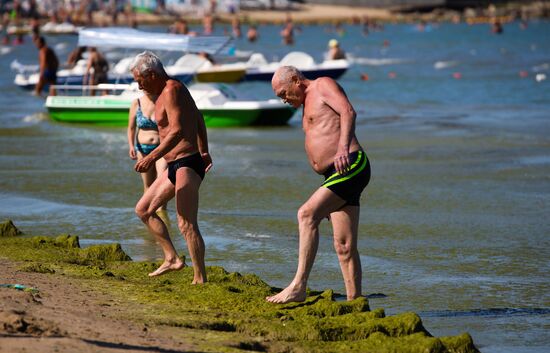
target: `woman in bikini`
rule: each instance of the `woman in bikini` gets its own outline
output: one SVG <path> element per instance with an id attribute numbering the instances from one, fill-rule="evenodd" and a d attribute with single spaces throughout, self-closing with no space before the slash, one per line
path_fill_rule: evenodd
<path id="1" fill-rule="evenodd" d="M 152 152 L 160 143 L 160 138 L 157 125 L 154 116 L 155 103 L 146 95 L 134 100 L 130 107 L 127 133 L 128 139 L 129 155 L 132 160 L 140 160 L 145 156 Z M 149 187 L 161 173 L 167 169 L 167 164 L 163 157 L 156 161 L 156 168 L 151 168 L 146 172 L 141 174 L 145 193 Z M 157 213 L 168 227 L 169 220 L 165 204 L 158 209 Z"/>

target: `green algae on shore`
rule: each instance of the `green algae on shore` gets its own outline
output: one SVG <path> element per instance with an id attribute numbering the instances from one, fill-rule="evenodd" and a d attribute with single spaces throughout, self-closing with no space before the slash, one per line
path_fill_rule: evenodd
<path id="1" fill-rule="evenodd" d="M 467 332 L 458 336 L 437 338 L 431 336 L 423 326 L 420 317 L 414 313 L 407 313 L 386 317 L 383 309 L 370 310 L 367 298 L 362 297 L 348 302 L 335 301 L 333 292 L 329 290 L 319 293 L 310 293 L 304 302 L 279 305 L 268 303 L 264 298 L 276 291 L 254 274 L 229 273 L 220 267 L 207 267 L 209 282 L 203 285 L 191 285 L 193 271 L 190 267 L 155 278 L 148 278 L 147 273 L 159 264 L 148 262 L 134 262 L 124 253 L 119 244 L 98 245 L 82 249 L 79 244 L 78 237 L 64 234 L 56 237 L 26 237 L 4 236 L 8 234 L 20 233 L 10 220 L 0 225 L 0 256 L 24 263 L 21 270 L 52 275 L 62 275 L 82 279 L 82 285 L 105 293 L 132 310 L 121 310 L 121 317 L 153 326 L 169 326 L 209 331 L 209 335 L 230 336 L 232 341 L 226 346 L 248 350 L 276 352 L 456 352 L 464 353 L 478 352 Z"/>

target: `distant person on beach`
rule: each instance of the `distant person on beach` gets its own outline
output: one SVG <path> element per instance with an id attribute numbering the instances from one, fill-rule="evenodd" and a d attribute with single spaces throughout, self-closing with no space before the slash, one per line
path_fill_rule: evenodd
<path id="1" fill-rule="evenodd" d="M 340 46 L 338 41 L 335 39 L 331 39 L 328 43 L 329 50 L 328 53 L 327 57 L 329 60 L 333 60 L 346 59 L 346 55 L 344 51 Z"/>
<path id="2" fill-rule="evenodd" d="M 206 14 L 203 18 L 203 35 L 209 35 L 213 34 L 214 28 L 214 19 L 212 15 L 210 14 Z"/>
<path id="3" fill-rule="evenodd" d="M 294 29 L 292 22 L 288 22 L 281 31 L 280 34 L 285 45 L 293 45 L 294 43 Z"/>
<path id="4" fill-rule="evenodd" d="M 108 77 L 109 65 L 107 61 L 103 55 L 94 47 L 88 47 L 88 61 L 84 77 L 83 78 L 83 84 L 88 84 L 94 86 L 103 83 L 108 83 Z M 95 89 L 91 89 L 89 94 L 94 95 L 95 93 Z"/>
<path id="5" fill-rule="evenodd" d="M 44 37 L 40 36 L 35 40 L 35 44 L 39 51 L 39 80 L 35 87 L 34 94 L 40 96 L 43 89 L 46 84 L 50 85 L 50 95 L 56 95 L 56 90 L 51 86 L 57 84 L 57 72 L 59 65 L 59 61 L 57 56 L 51 48 L 47 46 Z"/>
<path id="6" fill-rule="evenodd" d="M 235 38 L 241 38 L 242 34 L 240 20 L 238 16 L 234 16 L 232 19 L 232 36 Z"/>
<path id="7" fill-rule="evenodd" d="M 503 27 L 501 23 L 497 18 L 496 20 L 494 20 L 491 26 L 491 29 L 492 33 L 497 34 L 502 34 L 503 32 Z"/>
<path id="8" fill-rule="evenodd" d="M 151 52 L 145 52 L 137 55 L 130 69 L 141 90 L 154 101 L 156 97 L 154 115 L 159 129 L 160 145 L 135 164 L 135 171 L 142 173 L 146 172 L 163 156 L 168 164 L 168 170 L 162 173 L 153 183 L 138 202 L 135 209 L 138 216 L 148 228 L 162 248 L 165 262 L 148 276 L 159 276 L 169 271 L 182 269 L 186 265 L 179 257 L 170 239 L 167 227 L 155 211 L 175 196 L 178 226 L 186 241 L 193 265 L 194 273 L 193 284 L 207 282 L 204 258 L 205 252 L 205 245 L 198 226 L 197 217 L 199 201 L 199 188 L 206 172 L 212 167 L 212 160 L 209 153 L 206 126 L 202 115 L 186 87 L 178 81 L 170 78 L 166 72 L 159 58 Z"/>
<path id="9" fill-rule="evenodd" d="M 360 196 L 370 179 L 370 165 L 366 154 L 355 136 L 355 111 L 342 88 L 332 78 L 324 77 L 313 80 L 306 79 L 300 71 L 291 66 L 283 66 L 276 71 L 272 79 L 272 88 L 279 98 L 297 108 L 303 105 L 302 125 L 305 135 L 305 149 L 310 163 L 315 172 L 325 176 L 325 181 L 298 210 L 299 234 L 299 254 L 297 271 L 291 283 L 280 293 L 266 298 L 269 302 L 278 303 L 305 301 L 307 281 L 315 259 L 319 241 L 319 224 L 325 217 L 330 219 L 333 229 L 334 245 L 343 275 L 348 301 L 361 296 L 362 270 L 357 246 Z"/>
<path id="10" fill-rule="evenodd" d="M 189 30 L 187 21 L 183 19 L 177 19 L 169 28 L 169 32 L 175 34 L 184 34 L 184 35 L 188 34 Z"/>
<path id="11" fill-rule="evenodd" d="M 159 146 L 160 142 L 160 138 L 157 123 L 154 116 L 155 106 L 155 102 L 146 94 L 141 97 L 133 101 L 130 108 L 127 132 L 129 151 L 129 155 L 132 160 L 141 160 Z M 141 174 L 145 194 L 154 181 L 167 169 L 167 164 L 164 158 L 159 158 L 156 162 L 154 167 Z M 165 202 L 155 211 L 166 225 L 169 221 Z"/>
<path id="12" fill-rule="evenodd" d="M 250 25 L 247 32 L 247 38 L 249 42 L 255 42 L 258 38 L 258 34 L 257 27 L 254 25 Z"/>

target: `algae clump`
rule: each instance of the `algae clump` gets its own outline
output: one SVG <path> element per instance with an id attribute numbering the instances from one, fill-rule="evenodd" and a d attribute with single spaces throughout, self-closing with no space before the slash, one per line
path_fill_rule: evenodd
<path id="1" fill-rule="evenodd" d="M 11 220 L 7 220 L 0 224 L 0 237 L 14 237 L 23 234 L 13 223 Z"/>

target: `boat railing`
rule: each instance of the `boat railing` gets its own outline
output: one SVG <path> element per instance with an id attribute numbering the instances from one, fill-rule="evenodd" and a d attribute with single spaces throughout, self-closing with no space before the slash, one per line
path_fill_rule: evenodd
<path id="1" fill-rule="evenodd" d="M 115 92 L 132 91 L 140 91 L 136 85 L 128 84 L 119 84 L 101 83 L 96 85 L 70 85 L 64 84 L 60 85 L 56 85 L 50 86 L 57 91 L 57 95 L 61 94 L 66 95 L 94 95 L 97 90 L 102 94 L 114 94 Z"/>

